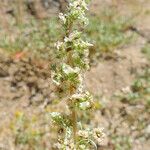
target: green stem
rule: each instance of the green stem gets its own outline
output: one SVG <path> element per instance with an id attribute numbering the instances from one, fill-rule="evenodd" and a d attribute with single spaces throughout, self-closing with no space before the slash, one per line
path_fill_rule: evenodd
<path id="1" fill-rule="evenodd" d="M 77 114 L 76 109 L 74 105 L 74 104 L 73 100 L 71 106 L 73 107 L 70 109 L 71 113 L 71 117 L 73 130 L 73 136 L 74 146 L 74 150 L 77 150 L 76 146 L 77 148 L 77 143 L 76 145 L 77 141 Z M 67 61 L 70 66 L 72 62 L 71 63 L 72 57 L 72 56 L 71 52 L 68 52 L 68 60 Z M 69 90 L 70 94 L 71 96 L 74 91 L 73 87 L 70 87 L 70 92 Z"/>
<path id="2" fill-rule="evenodd" d="M 72 111 L 72 120 L 73 132 L 73 136 L 75 149 L 74 150 L 78 149 L 76 148 L 77 138 L 77 114 L 75 108 L 73 108 Z"/>

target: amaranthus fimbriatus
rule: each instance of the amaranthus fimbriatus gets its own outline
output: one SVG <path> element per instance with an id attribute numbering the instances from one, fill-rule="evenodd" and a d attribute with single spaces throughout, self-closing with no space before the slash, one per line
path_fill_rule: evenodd
<path id="1" fill-rule="evenodd" d="M 59 139 L 59 143 L 57 144 L 57 148 L 61 150 L 89 150 L 96 149 L 96 145 L 92 140 L 101 140 L 102 132 L 99 128 L 93 129 L 83 129 L 81 124 L 77 118 L 77 113 L 79 109 L 84 111 L 88 109 L 92 108 L 93 102 L 92 97 L 89 92 L 86 91 L 85 92 L 83 82 L 85 70 L 89 69 L 89 62 L 88 58 L 89 52 L 88 47 L 93 45 L 88 42 L 82 39 L 82 34 L 84 27 L 88 24 L 88 20 L 85 15 L 86 10 L 89 10 L 87 5 L 86 0 L 70 0 L 67 10 L 65 14 L 61 13 L 58 15 L 61 21 L 65 32 L 65 36 L 63 38 L 61 42 L 59 40 L 55 45 L 56 47 L 57 63 L 52 67 L 53 71 L 52 76 L 53 80 L 57 87 L 57 91 L 59 95 L 61 100 L 67 101 L 67 105 L 70 111 L 69 116 L 56 112 L 51 113 L 51 116 L 54 122 L 61 126 L 64 130 L 64 137 L 61 139 Z"/>

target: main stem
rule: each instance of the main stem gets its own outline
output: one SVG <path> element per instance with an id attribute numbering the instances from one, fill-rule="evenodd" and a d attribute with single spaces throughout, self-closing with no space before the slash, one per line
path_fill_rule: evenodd
<path id="1" fill-rule="evenodd" d="M 74 105 L 74 103 L 72 100 L 73 105 L 72 103 L 72 108 L 70 109 L 71 111 L 71 116 L 73 131 L 73 138 L 74 146 L 74 150 L 77 150 L 77 116 L 76 109 Z M 72 64 L 71 59 L 72 59 L 72 55 L 71 52 L 68 52 L 68 56 L 67 61 L 70 66 Z M 69 90 L 70 94 L 71 95 L 74 91 L 73 87 L 70 87 L 70 92 Z M 68 30 L 69 32 L 68 31 L 67 36 L 70 34 L 68 33 L 72 30 Z"/>
<path id="2" fill-rule="evenodd" d="M 76 110 L 74 107 L 72 110 L 72 115 L 71 113 L 72 119 L 73 133 L 74 146 L 75 146 L 74 150 L 78 149 L 77 148 L 77 144 L 76 146 L 77 142 L 76 144 L 77 140 L 77 135 L 76 137 L 77 133 L 76 135 L 77 131 L 77 115 Z"/>

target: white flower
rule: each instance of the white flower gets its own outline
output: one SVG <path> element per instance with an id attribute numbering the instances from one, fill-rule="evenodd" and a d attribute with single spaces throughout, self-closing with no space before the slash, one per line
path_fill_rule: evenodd
<path id="1" fill-rule="evenodd" d="M 69 36 L 64 38 L 64 42 L 70 42 L 79 37 L 80 37 L 81 32 L 75 31 L 71 33 L 70 34 Z"/>
<path id="2" fill-rule="evenodd" d="M 86 45 L 89 47 L 93 46 L 93 44 L 86 42 Z"/>
<path id="3" fill-rule="evenodd" d="M 67 42 L 72 41 L 67 37 L 65 37 L 64 40 L 64 42 Z"/>
<path id="4" fill-rule="evenodd" d="M 77 93 L 72 95 L 72 99 L 79 99 L 83 97 L 83 94 Z"/>
<path id="5" fill-rule="evenodd" d="M 79 130 L 78 132 L 78 136 L 85 138 L 88 138 L 89 135 L 88 131 L 84 130 Z"/>
<path id="6" fill-rule="evenodd" d="M 85 110 L 89 108 L 90 108 L 91 105 L 89 101 L 85 101 L 87 102 L 83 102 L 79 104 L 79 106 L 81 110 Z"/>
<path id="7" fill-rule="evenodd" d="M 77 93 L 72 95 L 72 99 L 78 99 L 91 98 L 91 96 L 89 92 L 84 92 L 86 93 Z"/>
<path id="8" fill-rule="evenodd" d="M 60 48 L 63 44 L 64 43 L 59 41 L 57 42 L 56 42 L 54 46 L 59 50 Z"/>
<path id="9" fill-rule="evenodd" d="M 63 72 L 68 75 L 68 74 L 73 73 L 77 73 L 81 70 L 77 67 L 73 68 L 70 66 L 66 64 L 63 64 L 62 67 Z"/>
<path id="10" fill-rule="evenodd" d="M 66 22 L 66 18 L 64 14 L 63 13 L 59 13 L 59 18 L 63 21 L 64 25 Z"/>
<path id="11" fill-rule="evenodd" d="M 62 115 L 58 112 L 53 112 L 49 114 L 53 117 L 52 118 L 60 117 Z"/>
<path id="12" fill-rule="evenodd" d="M 69 37 L 70 41 L 74 40 L 74 39 L 79 37 L 81 33 L 82 32 L 75 31 L 73 32 L 69 35 Z"/>

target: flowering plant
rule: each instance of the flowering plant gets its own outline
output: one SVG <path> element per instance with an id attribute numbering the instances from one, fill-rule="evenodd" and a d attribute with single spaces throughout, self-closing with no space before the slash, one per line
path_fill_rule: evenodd
<path id="1" fill-rule="evenodd" d="M 85 15 L 86 10 L 89 10 L 87 5 L 86 0 L 71 0 L 65 14 L 61 13 L 60 12 L 59 17 L 62 23 L 63 27 L 65 31 L 65 35 L 62 41 L 59 41 L 55 44 L 56 48 L 56 54 L 58 62 L 53 66 L 53 71 L 52 75 L 53 81 L 56 85 L 58 94 L 60 98 L 67 101 L 67 105 L 70 111 L 70 115 L 64 115 L 60 113 L 56 112 L 51 113 L 51 116 L 54 122 L 61 126 L 65 131 L 64 137 L 59 139 L 59 143 L 57 143 L 57 148 L 64 150 L 91 150 L 93 146 L 96 148 L 96 144 L 93 141 L 93 139 L 100 140 L 103 134 L 101 129 L 82 129 L 81 123 L 79 128 L 79 123 L 77 119 L 77 111 L 80 110 L 84 110 L 84 111 L 93 107 L 93 100 L 91 94 L 85 90 L 83 83 L 84 75 L 85 71 L 89 69 L 89 61 L 88 57 L 89 53 L 88 47 L 93 45 L 88 42 L 82 39 L 82 33 L 80 30 L 81 28 L 83 32 L 84 27 L 88 24 L 88 20 Z"/>

